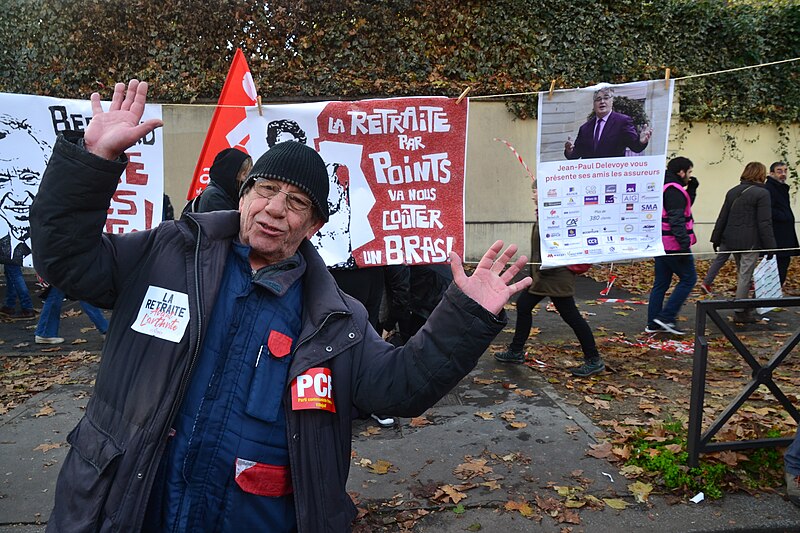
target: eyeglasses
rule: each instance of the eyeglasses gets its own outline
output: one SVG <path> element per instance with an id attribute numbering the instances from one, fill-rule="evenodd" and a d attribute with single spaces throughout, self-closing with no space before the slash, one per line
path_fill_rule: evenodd
<path id="1" fill-rule="evenodd" d="M 286 204 L 289 210 L 299 212 L 304 212 L 308 210 L 313 206 L 313 202 L 306 195 L 287 192 L 282 190 L 278 182 L 261 178 L 257 178 L 253 187 L 257 195 L 270 201 L 276 197 L 280 193 L 286 195 Z"/>
<path id="2" fill-rule="evenodd" d="M 604 95 L 602 96 L 598 96 L 594 97 L 594 102 L 604 101 L 608 101 L 613 100 L 613 97 L 609 95 Z"/>

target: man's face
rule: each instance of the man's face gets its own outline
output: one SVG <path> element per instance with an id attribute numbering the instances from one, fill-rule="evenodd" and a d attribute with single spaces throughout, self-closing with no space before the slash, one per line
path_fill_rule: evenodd
<path id="1" fill-rule="evenodd" d="M 785 165 L 775 166 L 773 173 L 772 171 L 772 176 L 776 179 L 782 183 L 785 183 L 788 177 L 788 166 Z"/>
<path id="2" fill-rule="evenodd" d="M 689 167 L 689 169 L 685 171 L 679 171 L 678 174 L 682 179 L 684 185 L 688 184 L 692 176 L 693 171 L 693 167 Z"/>
<path id="3" fill-rule="evenodd" d="M 612 111 L 613 103 L 613 96 L 607 91 L 602 91 L 602 90 L 595 94 L 594 98 L 593 109 L 595 114 L 598 118 L 602 118 L 608 115 Z"/>
<path id="4" fill-rule="evenodd" d="M 11 231 L 18 240 L 28 239 L 29 227 L 29 211 L 46 166 L 46 156 L 41 145 L 27 131 L 0 125 L 0 186 L 0 215 L 7 223 Z"/>
<path id="5" fill-rule="evenodd" d="M 313 207 L 305 211 L 295 211 L 288 208 L 286 195 L 278 194 L 269 200 L 260 196 L 255 191 L 255 187 L 251 187 L 240 200 L 240 231 L 239 238 L 242 243 L 251 247 L 250 257 L 253 268 L 259 268 L 276 263 L 292 256 L 304 239 L 312 237 L 323 225 L 323 221 L 319 220 Z M 279 182 L 283 192 L 306 196 L 302 190 L 288 183 Z"/>

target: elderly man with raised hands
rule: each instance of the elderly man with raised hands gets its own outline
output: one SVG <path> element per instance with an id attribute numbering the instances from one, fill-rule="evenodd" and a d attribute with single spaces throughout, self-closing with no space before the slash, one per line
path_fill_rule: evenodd
<path id="1" fill-rule="evenodd" d="M 91 95 L 93 118 L 84 135 L 68 134 L 58 139 L 32 210 L 35 267 L 46 279 L 75 297 L 114 310 L 93 394 L 82 420 L 67 438 L 72 446 L 60 473 L 48 531 L 294 531 L 309 533 L 348 531 L 357 512 L 345 489 L 350 462 L 352 413 L 356 410 L 408 417 L 419 415 L 449 391 L 469 371 L 506 323 L 502 305 L 532 282 L 529 277 L 513 282 L 526 260 L 523 255 L 507 267 L 517 247 L 494 243 L 468 277 L 457 254 L 450 255 L 454 281 L 423 329 L 400 349 L 383 341 L 369 324 L 365 308 L 339 290 L 308 239 L 327 221 L 328 176 L 323 161 L 313 149 L 296 142 L 279 143 L 258 159 L 240 193 L 239 210 L 185 215 L 180 221 L 168 221 L 151 230 L 121 235 L 102 233 L 107 207 L 127 162 L 125 150 L 162 123 L 154 119 L 141 123 L 148 85 L 135 80 L 116 85 L 109 111 L 103 112 L 98 94 Z"/>

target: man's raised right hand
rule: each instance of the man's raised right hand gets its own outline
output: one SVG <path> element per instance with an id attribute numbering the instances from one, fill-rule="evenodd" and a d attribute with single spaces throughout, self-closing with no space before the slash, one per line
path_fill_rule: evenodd
<path id="1" fill-rule="evenodd" d="M 164 123 L 159 119 L 151 119 L 139 124 L 144 112 L 148 87 L 147 83 L 133 79 L 128 82 L 127 91 L 124 83 L 116 83 L 110 107 L 107 112 L 103 111 L 99 93 L 92 93 L 91 98 L 93 117 L 85 132 L 84 138 L 86 149 L 97 156 L 110 160 L 115 160 L 128 148 L 134 145 L 137 141 Z"/>

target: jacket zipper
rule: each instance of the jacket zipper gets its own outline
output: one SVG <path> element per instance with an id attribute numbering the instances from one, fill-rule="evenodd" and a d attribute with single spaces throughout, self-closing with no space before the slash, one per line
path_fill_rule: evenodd
<path id="1" fill-rule="evenodd" d="M 187 219 L 192 221 L 196 225 L 197 233 L 194 254 L 194 286 L 196 298 L 197 336 L 197 341 L 187 370 L 182 377 L 177 398 L 171 408 L 165 427 L 162 431 L 158 448 L 148 468 L 148 477 L 145 483 L 147 498 L 137 520 L 134 531 L 141 530 L 155 475 L 157 471 L 157 466 L 162 459 L 170 428 L 184 397 L 186 388 L 194 366 L 199 354 L 201 333 L 203 321 L 200 297 L 199 253 L 201 241 L 201 229 L 199 223 L 188 214 Z M 183 494 L 182 494 L 178 509 L 182 506 Z"/>

